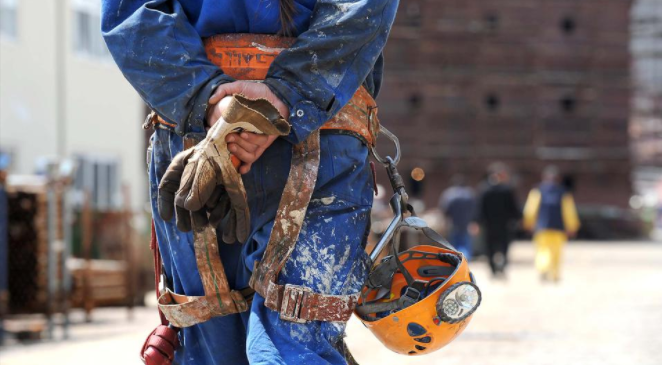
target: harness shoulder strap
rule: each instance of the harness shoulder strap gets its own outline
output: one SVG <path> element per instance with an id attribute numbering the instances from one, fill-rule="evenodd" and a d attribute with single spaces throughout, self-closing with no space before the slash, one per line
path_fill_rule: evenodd
<path id="1" fill-rule="evenodd" d="M 256 262 L 250 284 L 253 289 L 265 298 L 265 306 L 280 313 L 280 319 L 300 323 L 311 321 L 344 321 L 348 320 L 358 300 L 358 295 L 329 295 L 317 293 L 306 287 L 287 284 L 282 286 L 277 283 L 278 276 L 294 249 L 300 233 L 316 182 L 320 157 L 320 131 L 315 131 L 303 142 L 294 147 L 290 174 L 281 199 L 268 245 L 261 262 Z"/>

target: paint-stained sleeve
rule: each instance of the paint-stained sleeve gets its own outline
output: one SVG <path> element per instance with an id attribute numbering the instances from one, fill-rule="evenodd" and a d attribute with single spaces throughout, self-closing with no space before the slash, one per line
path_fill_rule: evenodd
<path id="1" fill-rule="evenodd" d="M 179 2 L 174 0 L 102 0 L 102 34 L 113 58 L 126 78 L 149 106 L 167 121 L 178 125 L 178 131 L 183 133 L 186 123 L 202 125 L 211 93 L 219 84 L 234 81 L 208 60 L 201 38 L 188 20 Z"/>
<path id="2" fill-rule="evenodd" d="M 379 60 L 396 14 L 398 0 L 319 0 L 316 4 L 308 30 L 300 34 L 292 47 L 282 52 L 274 61 L 270 68 L 265 82 L 290 108 L 290 120 L 293 132 L 286 138 L 293 142 L 300 142 L 334 115 L 348 102 Z"/>

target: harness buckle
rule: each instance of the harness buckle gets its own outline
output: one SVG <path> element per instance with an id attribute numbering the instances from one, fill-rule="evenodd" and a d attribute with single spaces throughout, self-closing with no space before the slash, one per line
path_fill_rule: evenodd
<path id="1" fill-rule="evenodd" d="M 421 295 L 420 291 L 416 289 L 411 286 L 409 286 L 403 294 L 398 300 L 401 308 L 402 309 L 406 308 L 418 302 L 421 296 Z"/>
<path id="2" fill-rule="evenodd" d="M 307 296 L 307 293 L 312 293 L 312 290 L 306 287 L 297 285 L 286 284 L 283 293 L 283 298 L 280 310 L 280 319 L 287 321 L 298 323 L 304 323 L 309 322 L 305 319 L 301 319 L 300 317 L 304 302 Z"/>

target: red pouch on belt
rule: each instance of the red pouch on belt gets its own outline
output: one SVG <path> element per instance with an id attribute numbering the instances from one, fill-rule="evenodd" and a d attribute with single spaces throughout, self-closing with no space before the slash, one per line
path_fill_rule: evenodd
<path id="1" fill-rule="evenodd" d="M 170 327 L 168 321 L 163 314 L 159 311 L 159 313 L 162 324 L 156 327 L 148 336 L 144 343 L 140 353 L 140 357 L 144 364 L 149 365 L 170 365 L 174 359 L 174 353 L 179 344 L 176 328 Z M 157 300 L 159 296 L 159 279 L 161 275 L 161 265 L 160 254 L 156 237 L 154 223 L 152 222 L 151 242 L 150 246 L 154 254 L 155 277 Z"/>
<path id="2" fill-rule="evenodd" d="M 141 360 L 147 365 L 170 365 L 174 359 L 174 353 L 179 344 L 176 330 L 166 325 L 159 325 L 147 338 L 141 350 Z"/>

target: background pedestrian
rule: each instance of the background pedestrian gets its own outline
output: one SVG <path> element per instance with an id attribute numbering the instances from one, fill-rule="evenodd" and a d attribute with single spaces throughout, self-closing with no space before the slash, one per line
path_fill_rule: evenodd
<path id="1" fill-rule="evenodd" d="M 540 273 L 542 281 L 551 280 L 556 282 L 560 281 L 560 270 L 562 251 L 569 237 L 574 237 L 580 226 L 577 212 L 572 194 L 564 188 L 560 181 L 559 170 L 554 166 L 547 166 L 542 175 L 542 183 L 529 193 L 524 210 L 524 228 L 534 232 L 533 238 L 536 247 L 535 266 Z"/>
<path id="2" fill-rule="evenodd" d="M 508 261 L 508 248 L 513 236 L 513 232 L 517 223 L 521 218 L 521 212 L 513 189 L 510 183 L 510 174 L 506 165 L 500 162 L 496 162 L 489 166 L 487 180 L 482 188 L 478 201 L 476 219 L 482 229 L 491 270 L 494 277 L 505 277 L 505 271 Z"/>
<path id="3" fill-rule="evenodd" d="M 452 245 L 462 252 L 469 261 L 472 255 L 472 238 L 469 230 L 469 226 L 475 214 L 476 199 L 474 191 L 471 187 L 467 186 L 464 176 L 460 175 L 455 175 L 451 180 L 451 186 L 442 193 L 439 203 L 439 207 L 451 224 L 449 239 Z"/>

